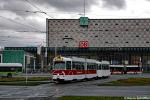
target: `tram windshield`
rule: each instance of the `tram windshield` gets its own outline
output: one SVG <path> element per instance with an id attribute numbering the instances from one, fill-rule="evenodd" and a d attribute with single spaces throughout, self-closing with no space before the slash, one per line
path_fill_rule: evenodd
<path id="1" fill-rule="evenodd" d="M 53 69 L 56 70 L 65 70 L 65 62 L 54 62 L 54 64 Z"/>

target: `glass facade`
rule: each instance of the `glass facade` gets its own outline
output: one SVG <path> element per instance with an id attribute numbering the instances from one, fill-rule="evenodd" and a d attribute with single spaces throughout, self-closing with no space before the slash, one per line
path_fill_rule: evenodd
<path id="1" fill-rule="evenodd" d="M 105 50 L 101 51 L 102 47 L 101 49 L 94 50 L 96 49 L 88 48 L 91 50 L 85 49 L 77 49 L 76 47 L 76 50 L 71 49 L 67 48 L 68 49 L 62 49 L 64 50 L 58 49 L 57 53 L 63 56 L 75 56 L 87 58 L 92 59 L 96 59 L 100 61 L 105 60 L 109 61 L 111 63 L 109 64 L 116 65 L 135 65 L 142 66 L 142 67 L 145 73 L 146 72 L 150 72 L 150 52 L 146 51 L 139 51 L 139 49 L 135 48 L 130 48 L 130 50 L 123 51 L 123 48 L 120 48 L 120 50 L 112 50 L 109 48 L 105 48 Z M 54 57 L 54 52 L 52 49 L 52 51 L 48 53 L 48 60 L 51 62 Z M 145 50 L 147 50 L 146 48 Z"/>
<path id="2" fill-rule="evenodd" d="M 135 65 L 142 66 L 144 72 L 150 72 L 150 48 L 148 47 L 130 47 L 126 48 L 126 47 L 115 48 L 111 47 L 107 48 L 108 47 L 94 48 L 96 47 L 90 48 L 92 47 L 86 48 L 82 48 L 64 47 L 58 47 L 56 52 L 57 52 L 58 55 L 67 56 L 74 56 L 86 58 L 92 59 L 96 59 L 100 61 L 103 60 L 107 60 L 111 63 L 109 64 L 118 65 Z M 49 47 L 48 50 L 48 56 L 47 54 L 48 59 L 47 60 L 48 64 L 50 63 L 52 66 L 52 61 L 55 56 L 55 47 Z M 42 48 L 42 54 L 44 57 L 45 52 L 45 48 Z M 11 47 L 8 48 L 12 50 L 17 48 L 14 48 L 16 47 L 9 48 Z M 33 49 L 29 49 L 32 51 L 27 51 L 29 52 L 33 52 L 32 50 Z M 40 59 L 37 59 L 37 61 L 40 61 Z M 21 48 L 18 48 L 16 49 L 18 50 Z M 34 53 L 38 52 L 36 51 L 34 52 Z M 26 52 L 26 49 L 25 50 Z"/>

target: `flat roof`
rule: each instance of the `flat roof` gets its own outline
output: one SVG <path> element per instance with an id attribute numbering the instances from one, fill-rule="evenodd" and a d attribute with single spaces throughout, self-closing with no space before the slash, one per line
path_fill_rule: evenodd
<path id="1" fill-rule="evenodd" d="M 89 17 L 89 20 L 150 20 L 150 18 L 109 18 L 107 19 L 108 18 L 103 19 L 105 18 L 99 19 L 90 19 Z M 81 18 L 77 19 L 47 19 L 50 20 L 79 20 Z"/>

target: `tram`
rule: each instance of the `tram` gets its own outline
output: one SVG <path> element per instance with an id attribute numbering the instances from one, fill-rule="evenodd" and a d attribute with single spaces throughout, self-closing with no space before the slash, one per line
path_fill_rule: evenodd
<path id="1" fill-rule="evenodd" d="M 110 68 L 111 74 L 124 74 L 124 65 L 110 65 Z"/>
<path id="2" fill-rule="evenodd" d="M 95 78 L 108 77 L 110 76 L 110 72 L 109 63 L 108 61 L 104 61 L 100 62 L 96 60 L 92 59 L 88 59 L 75 57 L 66 57 L 58 56 L 53 59 L 53 69 L 52 73 L 53 77 L 53 81 L 58 82 L 68 81 L 79 80 Z"/>
<path id="3" fill-rule="evenodd" d="M 142 67 L 141 67 L 137 65 L 110 65 L 111 74 L 133 74 L 142 73 L 143 72 Z"/>
<path id="4" fill-rule="evenodd" d="M 136 74 L 144 72 L 143 71 L 142 67 L 141 67 L 137 65 L 127 65 L 126 68 L 127 66 L 126 70 L 127 68 L 127 73 L 130 74 Z"/>

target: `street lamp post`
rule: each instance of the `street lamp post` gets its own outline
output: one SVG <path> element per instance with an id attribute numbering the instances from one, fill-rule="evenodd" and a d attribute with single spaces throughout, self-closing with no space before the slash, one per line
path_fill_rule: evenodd
<path id="1" fill-rule="evenodd" d="M 55 47 L 55 58 L 57 55 L 57 38 L 56 36 Z"/>

